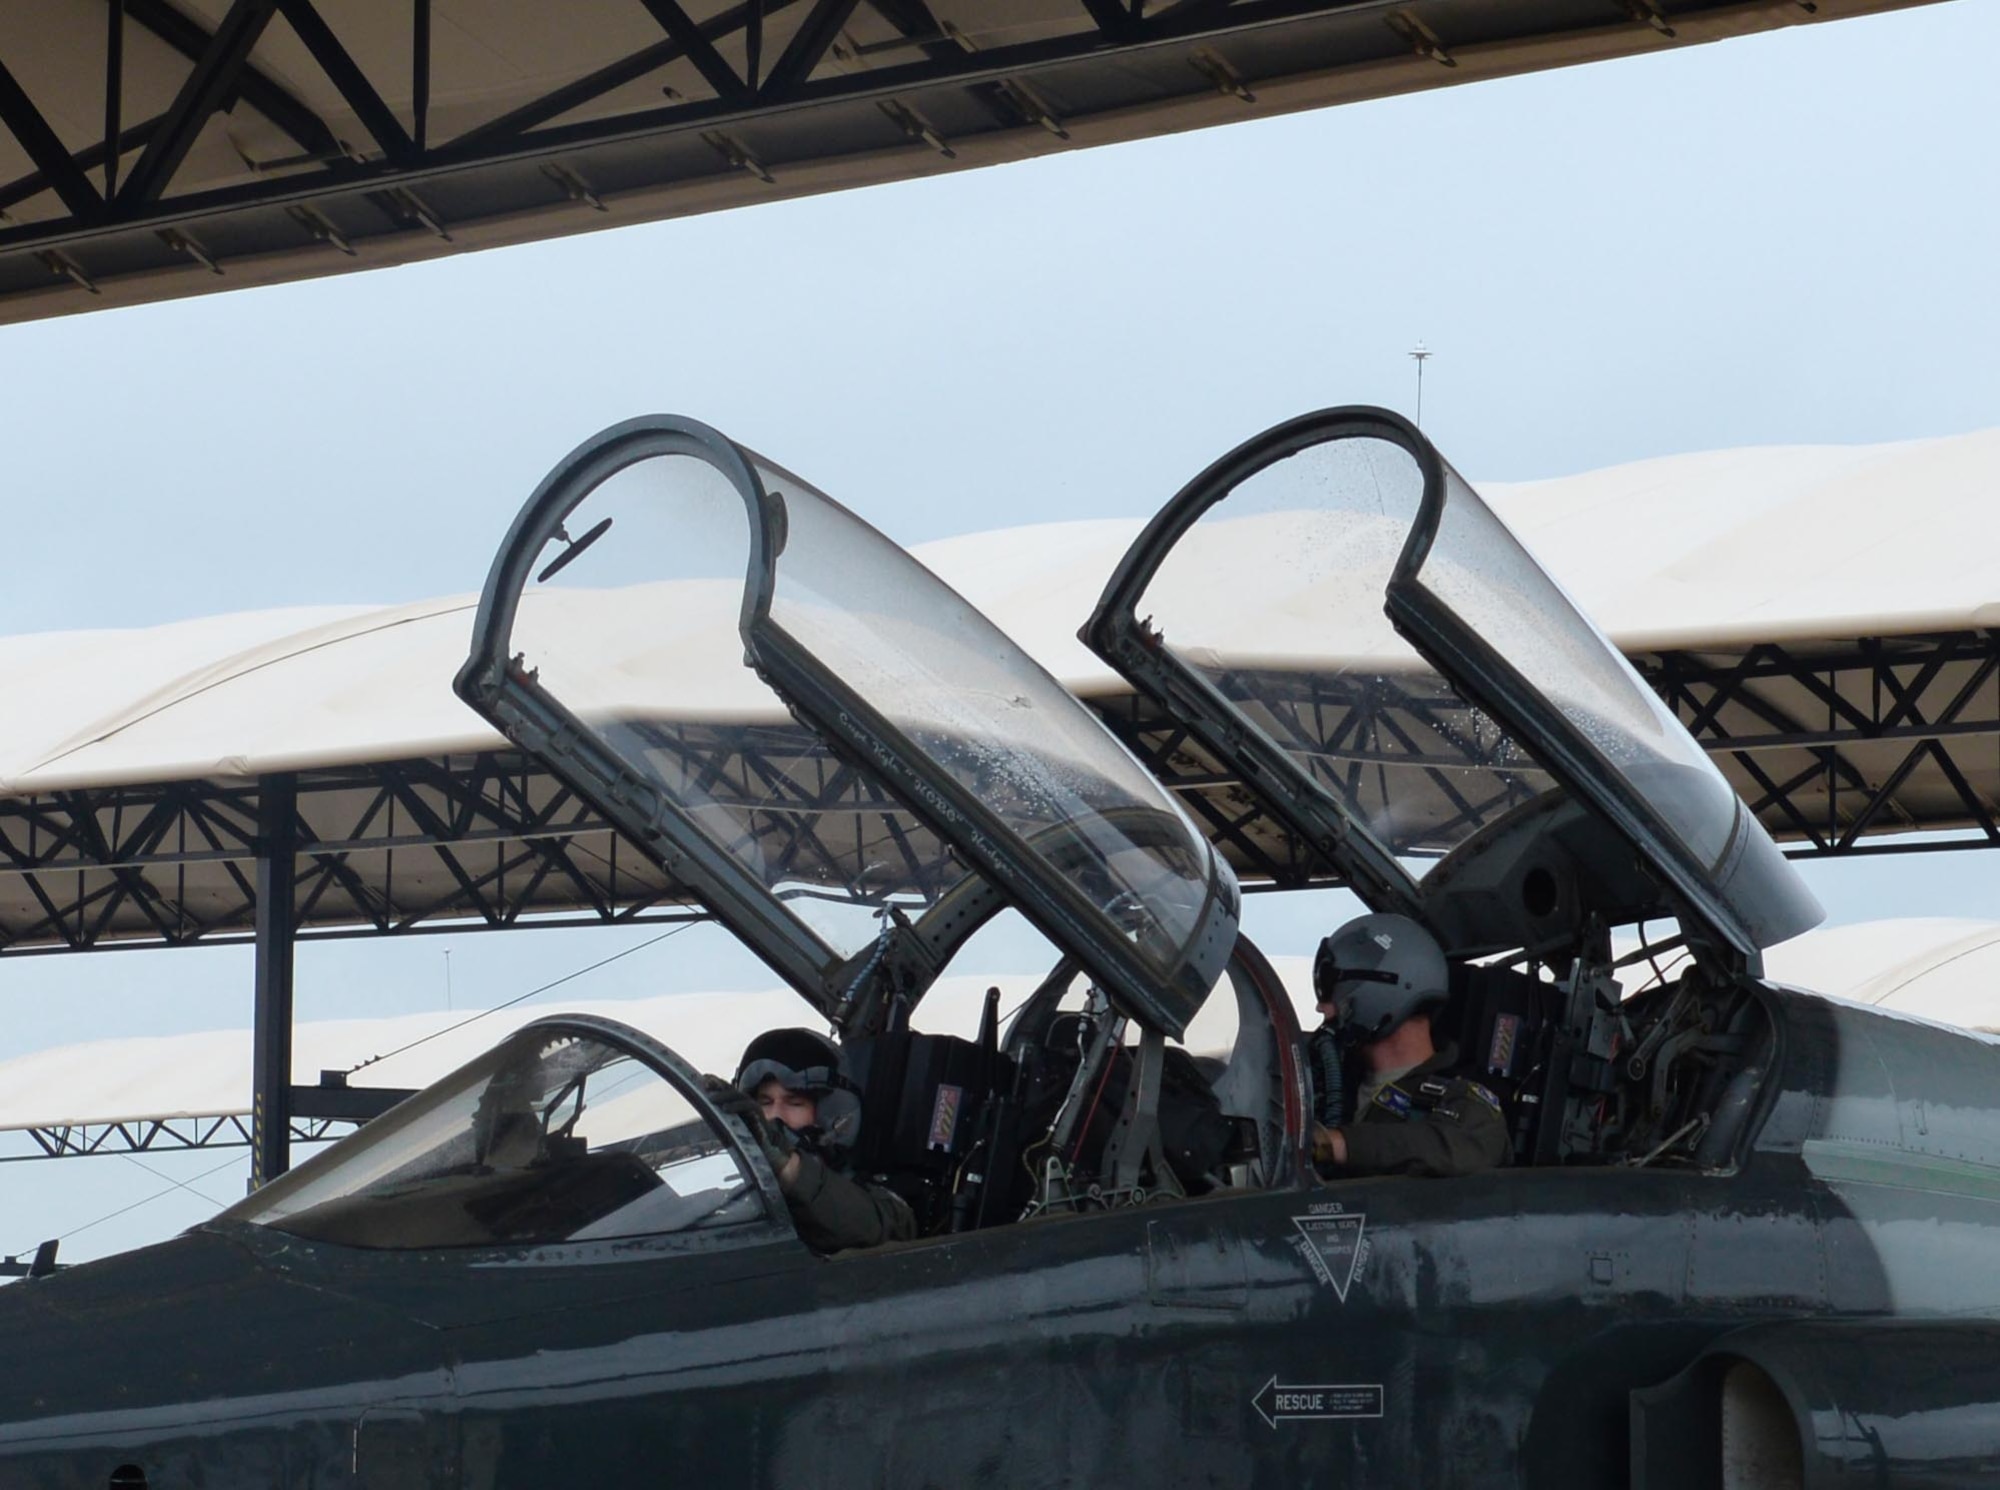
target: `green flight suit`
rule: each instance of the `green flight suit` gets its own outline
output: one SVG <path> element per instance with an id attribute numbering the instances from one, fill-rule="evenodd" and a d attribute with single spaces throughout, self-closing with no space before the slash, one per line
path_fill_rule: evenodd
<path id="1" fill-rule="evenodd" d="M 857 1180 L 828 1165 L 818 1154 L 800 1150 L 798 1172 L 789 1185 L 780 1183 L 800 1238 L 816 1253 L 824 1254 L 913 1238 L 916 1230 L 914 1214 L 906 1202 L 885 1187 Z"/>
<path id="2" fill-rule="evenodd" d="M 1366 1110 L 1342 1126 L 1348 1160 L 1335 1171 L 1342 1175 L 1408 1175 L 1451 1178 L 1499 1167 L 1509 1151 L 1509 1134 L 1499 1101 L 1489 1089 L 1466 1077 L 1448 1074 L 1457 1060 L 1457 1048 L 1448 1045 L 1411 1071 L 1378 1091 Z"/>

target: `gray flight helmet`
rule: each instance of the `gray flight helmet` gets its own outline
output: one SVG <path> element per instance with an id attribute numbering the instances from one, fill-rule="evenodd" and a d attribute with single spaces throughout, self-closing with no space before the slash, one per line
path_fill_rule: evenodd
<path id="1" fill-rule="evenodd" d="M 817 1104 L 816 1122 L 805 1134 L 810 1143 L 834 1155 L 850 1149 L 859 1131 L 862 1106 L 860 1094 L 841 1068 L 839 1048 L 828 1038 L 808 1029 L 793 1028 L 768 1031 L 752 1040 L 739 1065 L 733 1085 L 752 1097 L 765 1081 L 776 1079 L 785 1089 L 812 1096 Z"/>
<path id="2" fill-rule="evenodd" d="M 1332 1026 L 1343 1045 L 1366 1045 L 1384 1038 L 1410 1018 L 1442 1008 L 1448 997 L 1448 963 L 1436 939 L 1417 921 L 1401 914 L 1377 913 L 1355 918 L 1321 941 L 1314 967 L 1314 988 L 1318 1003 L 1333 1005 Z"/>

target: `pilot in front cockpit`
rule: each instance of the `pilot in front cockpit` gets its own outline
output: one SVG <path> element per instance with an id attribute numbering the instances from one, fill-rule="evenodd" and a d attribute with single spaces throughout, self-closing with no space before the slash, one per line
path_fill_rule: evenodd
<path id="1" fill-rule="evenodd" d="M 1399 914 L 1369 914 L 1353 920 L 1322 941 L 1313 972 L 1318 1008 L 1327 1021 L 1308 1041 L 1315 1090 L 1314 1163 L 1327 1175 L 1461 1176 L 1501 1165 L 1508 1150 L 1508 1129 L 1497 1097 L 1487 1087 L 1456 1072 L 1456 1046 L 1434 1046 L 1431 1016 L 1448 1001 L 1448 963 L 1437 942 L 1420 923 Z"/>
<path id="2" fill-rule="evenodd" d="M 738 1100 L 729 1105 L 760 1144 L 780 1186 L 802 1241 L 821 1254 L 912 1238 L 916 1230 L 914 1215 L 906 1201 L 885 1187 L 855 1178 L 849 1171 L 849 1155 L 862 1118 L 861 1096 L 841 1073 L 838 1048 L 828 1039 L 807 1029 L 779 1029 L 760 1035 L 746 1047 L 732 1086 L 719 1091 Z"/>

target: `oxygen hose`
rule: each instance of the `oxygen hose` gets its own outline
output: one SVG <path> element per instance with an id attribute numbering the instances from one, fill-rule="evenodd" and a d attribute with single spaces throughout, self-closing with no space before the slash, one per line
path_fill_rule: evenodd
<path id="1" fill-rule="evenodd" d="M 1330 1129 L 1339 1127 L 1345 1119 L 1346 1098 L 1343 1053 L 1330 1026 L 1323 1024 L 1307 1038 L 1307 1057 L 1312 1076 L 1314 1118 L 1322 1126 Z"/>

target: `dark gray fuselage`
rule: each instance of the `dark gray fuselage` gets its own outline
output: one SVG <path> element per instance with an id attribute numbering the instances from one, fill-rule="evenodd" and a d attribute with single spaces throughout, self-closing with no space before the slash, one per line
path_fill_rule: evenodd
<path id="1" fill-rule="evenodd" d="M 751 1233 L 491 1252 L 362 1253 L 245 1226 L 209 1230 L 0 1293 L 7 1382 L 0 1392 L 0 1488 L 102 1490 L 128 1464 L 155 1490 L 244 1486 L 588 1487 L 675 1482 L 762 1486 L 1017 1484 L 1590 1486 L 1628 1483 L 1631 1393 L 1672 1379 L 1721 1337 L 1757 1323 L 1835 1319 L 1862 1322 L 1837 1349 L 1869 1353 L 1869 1328 L 1927 1318 L 1953 1348 L 2000 1307 L 2000 1042 L 1790 992 L 1771 992 L 1783 1059 L 1747 1160 L 1732 1174 L 1634 1166 L 1512 1169 L 1455 1181 L 1364 1179 L 1038 1221 L 820 1260 L 774 1226 Z M 1960 1402 L 1921 1347 L 1883 1351 L 1851 1393 L 1855 1467 L 1892 1471 L 1876 1483 L 1961 1483 L 1936 1465 L 1995 1425 L 1990 1395 Z"/>

